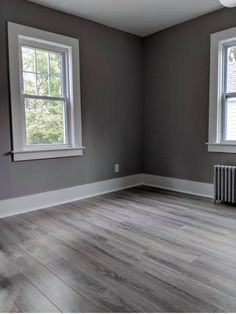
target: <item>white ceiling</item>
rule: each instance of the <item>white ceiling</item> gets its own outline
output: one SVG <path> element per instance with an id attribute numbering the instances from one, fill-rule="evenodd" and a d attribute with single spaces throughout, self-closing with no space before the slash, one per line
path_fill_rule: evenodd
<path id="1" fill-rule="evenodd" d="M 143 36 L 143 37 L 155 32 L 169 27 L 215 10 L 222 8 L 218 0 L 30 0 L 30 1 L 53 8 L 91 20 L 109 26 L 138 35 Z"/>

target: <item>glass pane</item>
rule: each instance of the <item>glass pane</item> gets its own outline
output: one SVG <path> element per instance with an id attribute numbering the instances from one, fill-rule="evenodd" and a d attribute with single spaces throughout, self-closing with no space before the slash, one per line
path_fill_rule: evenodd
<path id="1" fill-rule="evenodd" d="M 29 99 L 25 99 L 25 106 L 26 128 L 26 135 L 27 145 L 34 145 L 57 144 L 65 144 L 66 141 L 65 136 L 65 129 L 64 106 L 64 101 L 41 100 Z"/>
<path id="2" fill-rule="evenodd" d="M 35 49 L 27 47 L 22 47 L 22 59 L 23 71 L 32 72 L 36 73 L 35 66 Z"/>
<path id="3" fill-rule="evenodd" d="M 51 53 L 49 54 L 50 66 L 50 74 L 53 76 L 62 76 L 62 54 L 56 53 Z"/>
<path id="4" fill-rule="evenodd" d="M 231 98 L 227 100 L 226 107 L 226 128 L 225 132 L 226 134 L 226 138 L 224 138 L 228 141 L 236 141 L 236 98 Z"/>
<path id="5" fill-rule="evenodd" d="M 236 92 L 236 46 L 232 47 L 229 47 L 227 51 L 227 92 L 229 93 Z"/>
<path id="6" fill-rule="evenodd" d="M 57 97 L 61 97 L 63 96 L 62 87 L 62 81 L 61 77 L 51 76 L 50 77 L 50 92 L 51 96 Z"/>
<path id="7" fill-rule="evenodd" d="M 49 90 L 49 76 L 46 74 L 37 74 L 37 95 L 42 96 L 48 96 L 50 95 Z"/>
<path id="8" fill-rule="evenodd" d="M 40 50 L 36 50 L 36 65 L 37 73 L 43 74 L 45 75 L 49 75 L 49 65 L 48 52 L 46 51 Z"/>
<path id="9" fill-rule="evenodd" d="M 23 73 L 23 77 L 24 93 L 26 94 L 35 95 L 36 93 L 36 74 L 32 73 L 25 72 Z"/>
<path id="10" fill-rule="evenodd" d="M 61 97 L 63 96 L 63 92 L 62 88 L 63 84 L 62 61 L 62 54 L 56 53 L 51 53 L 49 54 L 50 66 L 50 92 L 51 96 L 57 97 Z"/>

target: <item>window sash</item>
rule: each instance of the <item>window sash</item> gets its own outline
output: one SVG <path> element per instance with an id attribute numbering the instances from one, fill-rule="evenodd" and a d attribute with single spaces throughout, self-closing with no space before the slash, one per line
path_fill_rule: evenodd
<path id="1" fill-rule="evenodd" d="M 51 44 L 39 43 L 39 42 L 26 39 L 21 39 L 19 45 L 19 56 L 20 78 L 21 102 L 22 111 L 22 120 L 23 132 L 22 136 L 23 142 L 23 148 L 42 149 L 48 149 L 56 147 L 60 148 L 67 148 L 72 147 L 73 143 L 71 141 L 71 122 L 70 124 L 71 108 L 69 94 L 69 77 L 70 73 L 67 65 L 68 63 L 68 52 L 63 49 L 58 49 L 57 45 L 55 47 Z M 22 54 L 22 47 L 29 47 L 35 49 L 43 50 L 62 54 L 62 93 L 63 97 L 56 97 L 47 95 L 45 96 L 41 95 L 27 94 L 24 93 L 24 86 Z M 35 144 L 31 145 L 27 143 L 27 137 L 25 109 L 25 99 L 47 100 L 62 101 L 64 104 L 64 135 L 65 143 L 61 144 Z"/>
<path id="2" fill-rule="evenodd" d="M 62 69 L 60 77 L 62 81 L 62 97 L 66 95 L 68 87 L 68 80 L 66 76 L 68 76 L 69 75 L 67 67 L 68 52 L 62 51 L 59 52 L 57 46 L 54 47 L 54 50 L 52 45 L 48 46 L 48 49 L 46 44 L 43 44 L 43 49 L 41 43 L 35 42 L 34 46 L 31 40 L 27 39 L 21 39 L 19 47 L 20 59 L 20 65 L 21 81 L 20 79 L 21 87 L 21 93 L 24 93 L 24 79 L 23 77 L 24 73 L 27 73 L 36 75 L 36 92 L 38 92 L 37 89 L 37 79 L 38 75 L 42 75 L 42 73 L 38 72 L 37 66 L 37 62 L 36 51 L 35 52 L 35 72 L 29 71 L 24 71 L 22 62 L 23 58 L 22 52 L 22 48 L 30 48 L 35 50 L 49 52 L 62 55 Z M 50 79 L 52 75 L 51 74 L 50 70 L 48 70 L 48 78 Z M 48 81 L 48 87 L 49 93 L 51 92 L 50 88 L 50 81 Z M 48 60 L 48 65 L 50 68 L 50 60 Z"/>
<path id="3" fill-rule="evenodd" d="M 228 140 L 226 139 L 227 129 L 227 104 L 228 100 L 232 98 L 236 98 L 236 92 L 227 92 L 228 72 L 228 50 L 232 47 L 236 46 L 236 41 L 234 40 L 229 42 L 228 42 L 222 46 L 222 63 L 223 67 L 221 73 L 223 77 L 222 82 L 222 89 L 221 114 L 221 133 L 220 131 L 221 137 L 220 142 L 223 143 L 227 143 L 236 144 L 236 140 L 232 141 L 233 140 Z"/>
<path id="4" fill-rule="evenodd" d="M 222 109 L 222 138 L 221 143 L 226 144 L 236 144 L 236 140 L 228 140 L 227 137 L 227 113 L 228 103 L 230 99 L 235 99 L 236 97 L 236 93 L 230 93 L 223 96 Z"/>
<path id="5" fill-rule="evenodd" d="M 48 96 L 43 97 L 37 96 L 32 97 L 29 95 L 23 95 L 22 98 L 22 102 L 24 106 L 23 115 L 24 115 L 23 122 L 23 133 L 24 131 L 23 138 L 23 143 L 25 148 L 37 148 L 42 147 L 46 148 L 55 147 L 71 147 L 72 145 L 71 141 L 70 140 L 69 132 L 70 132 L 68 124 L 68 116 L 67 112 L 68 104 L 66 104 L 66 99 L 64 98 L 46 97 Z M 26 126 L 25 105 L 25 99 L 31 99 L 46 100 L 50 100 L 59 101 L 63 102 L 64 122 L 63 120 L 64 139 L 64 143 L 42 144 L 28 144 L 27 141 L 27 130 Z"/>
<path id="6" fill-rule="evenodd" d="M 22 97 L 26 98 L 44 100 L 51 100 L 58 101 L 56 100 L 61 101 L 66 101 L 67 99 L 66 97 L 62 97 L 46 96 L 42 96 L 27 94 L 22 94 Z"/>

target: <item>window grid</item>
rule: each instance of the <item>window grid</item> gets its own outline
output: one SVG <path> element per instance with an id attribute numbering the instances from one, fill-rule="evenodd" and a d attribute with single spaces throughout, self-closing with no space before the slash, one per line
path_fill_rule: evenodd
<path id="1" fill-rule="evenodd" d="M 65 82 L 66 82 L 65 78 L 66 72 L 65 74 L 64 60 L 65 56 L 61 53 L 39 49 L 35 47 L 30 47 L 23 45 L 21 47 L 22 69 L 21 68 L 22 76 L 21 74 L 22 80 L 22 94 L 25 110 L 25 133 L 24 135 L 26 146 L 34 146 L 35 144 L 29 144 L 27 141 L 27 132 L 26 127 L 27 129 L 26 116 L 26 100 L 28 99 L 42 101 L 46 100 L 51 101 L 61 101 L 63 105 L 63 135 L 64 139 L 63 143 L 59 143 L 55 144 L 60 146 L 69 145 L 68 141 L 67 118 L 67 113 L 65 92 L 66 88 L 65 87 Z M 37 60 L 38 51 L 42 51 L 47 53 L 47 73 L 43 74 L 47 76 L 48 91 L 47 95 L 40 95 L 40 91 L 38 81 L 38 76 L 43 75 L 42 72 L 38 71 L 38 58 Z M 22 49 L 24 48 L 34 50 L 34 67 L 35 71 L 28 71 L 24 70 L 24 63 Z M 33 74 L 35 75 L 35 93 L 29 94 L 25 93 L 25 88 L 24 73 Z M 59 67 L 60 69 L 60 75 L 52 75 L 51 71 L 51 67 L 50 60 L 51 54 L 60 55 L 60 63 Z M 57 78 L 55 79 L 60 79 L 60 96 L 52 96 L 51 89 L 51 81 L 52 77 Z M 44 144 L 36 144 L 37 145 L 43 146 L 47 145 L 52 146 L 52 143 Z"/>
<path id="2" fill-rule="evenodd" d="M 222 72 L 223 77 L 222 84 L 223 82 L 222 95 L 222 115 L 221 119 L 222 123 L 221 141 L 226 143 L 231 142 L 236 142 L 236 118 L 234 115 L 235 110 L 233 106 L 234 104 L 236 107 L 236 75 L 232 74 L 232 65 L 230 65 L 229 57 L 230 49 L 236 48 L 236 41 L 227 44 L 223 46 L 223 74 Z M 235 71 L 236 69 L 236 62 L 235 64 Z M 233 101 L 235 98 L 235 104 Z M 231 82 L 230 80 L 231 77 Z"/>
<path id="3" fill-rule="evenodd" d="M 22 73 L 30 74 L 34 74 L 35 76 L 35 89 L 36 93 L 34 94 L 30 94 L 24 93 L 24 77 L 22 80 L 23 84 L 22 88 L 23 92 L 23 94 L 28 96 L 29 95 L 37 96 L 41 97 L 42 96 L 47 97 L 51 97 L 57 99 L 64 99 L 65 101 L 65 94 L 64 96 L 65 90 L 64 86 L 65 82 L 65 76 L 63 62 L 63 55 L 60 53 L 55 52 L 51 51 L 48 51 L 36 48 L 23 45 L 21 48 L 25 48 L 34 50 L 34 64 L 35 72 L 33 71 L 28 71 L 23 69 L 23 66 L 22 69 Z M 48 70 L 46 76 L 47 74 L 48 81 L 47 79 L 48 85 L 48 95 L 40 95 L 38 88 L 38 76 L 43 75 L 42 73 L 38 71 L 37 64 L 37 51 L 42 51 L 47 53 L 47 66 Z M 59 55 L 61 55 L 60 74 L 61 75 L 53 75 L 51 74 L 50 61 L 50 55 L 51 53 Z M 56 97 L 52 95 L 51 94 L 51 86 L 50 82 L 52 77 L 54 77 L 61 80 L 60 88 L 61 92 L 61 96 Z"/>

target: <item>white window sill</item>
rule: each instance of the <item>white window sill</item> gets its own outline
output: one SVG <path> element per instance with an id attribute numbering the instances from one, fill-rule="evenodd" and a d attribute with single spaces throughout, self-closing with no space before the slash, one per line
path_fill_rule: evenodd
<path id="1" fill-rule="evenodd" d="M 78 147 L 74 148 L 56 148 L 44 150 L 36 149 L 31 149 L 19 151 L 14 151 L 12 152 L 14 160 L 15 161 L 21 161 L 34 160 L 43 159 L 60 158 L 67 157 L 82 156 L 83 154 L 84 147 Z"/>
<path id="2" fill-rule="evenodd" d="M 236 153 L 236 143 L 207 143 L 208 147 L 208 152 L 212 152 L 229 153 Z"/>

